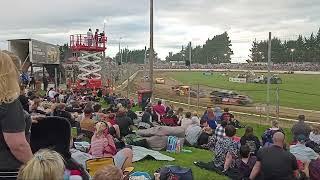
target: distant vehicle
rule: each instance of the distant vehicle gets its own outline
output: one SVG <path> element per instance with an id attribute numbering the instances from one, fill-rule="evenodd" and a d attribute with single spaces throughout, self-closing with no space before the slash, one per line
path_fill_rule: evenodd
<path id="1" fill-rule="evenodd" d="M 163 78 L 156 78 L 156 84 L 165 84 L 165 79 Z"/>
<path id="2" fill-rule="evenodd" d="M 214 91 L 210 93 L 211 97 L 211 101 L 216 104 L 236 105 L 244 106 L 245 105 L 252 103 L 252 100 L 247 96 L 243 95 L 239 95 L 236 93 L 232 91 L 223 90 L 221 91 Z"/>
<path id="3" fill-rule="evenodd" d="M 287 71 L 285 72 L 283 73 L 285 74 L 294 74 L 294 71 Z"/>
<path id="4" fill-rule="evenodd" d="M 273 84 L 282 84 L 282 80 L 279 76 L 274 74 L 274 76 L 273 74 L 270 78 L 270 83 Z M 268 80 L 268 77 L 266 77 L 262 75 L 257 78 L 253 79 L 254 84 L 255 83 L 258 83 L 267 84 Z"/>
<path id="5" fill-rule="evenodd" d="M 207 71 L 203 72 L 203 75 L 213 75 L 213 71 L 211 70 L 209 71 Z"/>
<path id="6" fill-rule="evenodd" d="M 190 97 L 197 98 L 198 96 L 197 90 L 192 90 L 190 86 L 185 86 L 181 85 L 183 86 L 176 86 L 172 87 L 172 89 L 177 95 L 182 96 L 189 96 L 189 92 L 190 93 Z M 204 93 L 205 92 L 200 91 L 199 92 L 199 98 L 203 98 L 208 96 Z"/>

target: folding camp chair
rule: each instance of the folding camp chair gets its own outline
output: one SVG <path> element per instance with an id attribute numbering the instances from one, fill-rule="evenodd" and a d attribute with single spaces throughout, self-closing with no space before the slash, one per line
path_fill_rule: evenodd
<path id="1" fill-rule="evenodd" d="M 105 158 L 100 158 L 90 159 L 86 161 L 86 168 L 87 172 L 90 174 L 91 178 L 96 172 L 97 171 L 102 168 L 106 166 L 113 165 L 114 165 L 114 161 L 112 157 L 103 157 Z"/>
<path id="2" fill-rule="evenodd" d="M 66 168 L 70 170 L 80 170 L 83 180 L 89 179 L 89 175 L 76 161 L 71 158 L 70 148 L 71 132 L 71 127 L 69 122 L 67 119 L 60 117 L 47 117 L 35 124 L 32 124 L 30 140 L 30 143 L 33 154 L 34 153 L 41 149 L 48 148 L 53 150 L 61 154 L 65 161 Z"/>
<path id="3" fill-rule="evenodd" d="M 107 166 L 111 165 L 115 165 L 114 160 L 112 157 L 104 157 L 102 158 L 98 158 L 90 159 L 86 161 L 86 169 L 88 173 L 89 173 L 91 177 L 100 169 Z M 133 167 L 129 167 L 124 170 L 124 174 L 128 174 L 132 172 L 134 169 Z"/>

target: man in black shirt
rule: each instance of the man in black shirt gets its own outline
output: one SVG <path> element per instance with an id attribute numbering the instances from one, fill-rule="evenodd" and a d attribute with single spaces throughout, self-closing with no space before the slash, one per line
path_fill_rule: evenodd
<path id="1" fill-rule="evenodd" d="M 290 180 L 294 179 L 294 173 L 298 168 L 297 161 L 294 155 L 288 152 L 283 149 L 285 136 L 282 132 L 276 132 L 273 136 L 273 140 L 274 144 L 272 146 L 260 149 L 257 156 L 257 161 L 250 175 L 250 179 L 277 180 Z M 256 177 L 260 174 L 259 178 Z"/>
<path id="2" fill-rule="evenodd" d="M 123 137 L 131 133 L 131 131 L 130 126 L 134 124 L 133 123 L 132 119 L 127 116 L 124 108 L 120 108 L 116 116 L 116 122 L 119 127 L 120 131 L 121 138 L 122 137 Z"/>

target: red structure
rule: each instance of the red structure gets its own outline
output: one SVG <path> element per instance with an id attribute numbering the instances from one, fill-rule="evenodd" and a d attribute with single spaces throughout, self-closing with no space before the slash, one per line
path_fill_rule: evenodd
<path id="1" fill-rule="evenodd" d="M 83 51 L 94 52 L 104 52 L 106 49 L 107 38 L 105 35 L 101 35 L 88 37 L 87 35 L 83 34 L 78 34 L 74 35 L 70 35 L 70 49 L 75 52 Z"/>
<path id="2" fill-rule="evenodd" d="M 74 87 L 77 89 L 98 89 L 102 88 L 102 83 L 100 71 L 101 71 L 101 66 L 97 64 L 103 59 L 103 53 L 106 49 L 107 38 L 104 34 L 94 35 L 89 36 L 84 34 L 77 34 L 73 35 L 70 35 L 70 48 L 72 52 L 74 58 L 79 64 L 79 69 L 82 73 L 77 75 L 77 81 L 72 84 L 69 84 L 69 87 Z"/>

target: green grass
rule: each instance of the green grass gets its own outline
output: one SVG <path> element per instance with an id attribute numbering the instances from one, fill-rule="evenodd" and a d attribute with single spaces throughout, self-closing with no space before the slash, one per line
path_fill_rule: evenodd
<path id="1" fill-rule="evenodd" d="M 280 106 L 304 109 L 320 110 L 319 101 L 320 103 L 320 75 L 312 75 L 290 74 L 281 74 L 280 76 L 284 82 L 282 84 L 276 85 L 275 84 L 271 85 L 272 90 L 271 93 L 271 103 L 274 104 L 276 99 L 275 92 L 276 87 L 279 87 L 280 91 Z M 171 72 L 169 76 L 187 85 L 196 85 L 198 84 L 208 86 L 215 88 L 233 90 L 245 94 L 249 96 L 257 103 L 266 103 L 266 92 L 267 88 L 266 84 L 262 84 L 248 83 L 247 84 L 228 82 L 228 76 L 222 76 L 221 73 L 215 73 L 211 76 L 205 76 L 200 72 Z M 229 73 L 229 76 L 235 75 L 239 73 Z M 296 91 L 294 92 L 289 92 L 284 90 Z"/>
<path id="2" fill-rule="evenodd" d="M 223 180 L 228 178 L 218 175 L 217 173 L 201 169 L 192 164 L 195 161 L 202 161 L 207 162 L 213 160 L 213 153 L 210 151 L 199 149 L 188 147 L 184 147 L 184 149 L 188 149 L 192 151 L 192 153 L 182 153 L 176 154 L 164 152 L 161 152 L 176 159 L 171 162 L 165 161 L 145 160 L 134 163 L 135 171 L 142 171 L 147 172 L 152 175 L 156 170 L 166 165 L 178 165 L 183 167 L 187 167 L 191 168 L 193 173 L 196 180 L 214 180 L 212 179 Z M 253 127 L 257 136 L 260 137 L 263 133 L 269 126 L 254 124 L 251 123 L 246 125 L 248 125 Z M 286 136 L 286 140 L 288 144 L 292 139 L 292 136 L 289 129 L 285 129 Z M 242 136 L 245 129 L 237 129 L 237 136 Z"/>

